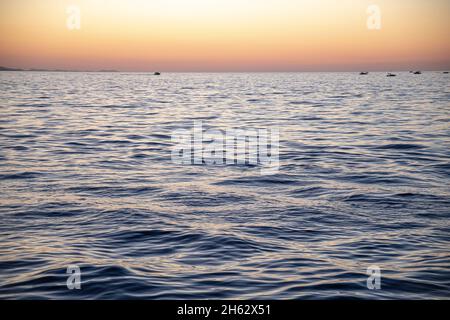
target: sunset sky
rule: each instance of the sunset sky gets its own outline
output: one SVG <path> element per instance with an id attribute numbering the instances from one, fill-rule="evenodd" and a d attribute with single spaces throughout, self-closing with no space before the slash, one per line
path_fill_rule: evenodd
<path id="1" fill-rule="evenodd" d="M 51 68 L 85 70 L 112 69 L 127 71 L 311 71 L 409 70 L 413 69 L 432 70 L 450 69 L 450 1 L 442 0 L 209 0 L 1 0 L 0 5 L 0 66 L 25 68 Z M 381 10 L 381 30 L 370 30 L 367 26 L 367 7 L 375 3 Z M 69 14 L 65 11 L 69 5 L 77 5 L 81 11 L 81 29 L 70 30 L 66 24 Z"/>

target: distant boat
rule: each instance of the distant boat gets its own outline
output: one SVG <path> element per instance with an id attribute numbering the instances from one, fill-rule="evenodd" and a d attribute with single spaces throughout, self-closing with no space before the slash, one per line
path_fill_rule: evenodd
<path id="1" fill-rule="evenodd" d="M 390 73 L 389 74 L 388 72 L 387 77 L 396 77 L 396 74 Z"/>
<path id="2" fill-rule="evenodd" d="M 416 71 L 412 73 L 418 75 L 421 74 L 423 73 L 421 71 Z"/>
<path id="3" fill-rule="evenodd" d="M 449 73 L 448 71 L 446 71 L 442 73 L 446 74 L 450 74 Z"/>
<path id="4" fill-rule="evenodd" d="M 368 72 L 360 72 L 360 75 L 368 75 Z"/>
<path id="5" fill-rule="evenodd" d="M 160 75 L 162 73 L 158 72 L 154 72 L 154 75 Z"/>

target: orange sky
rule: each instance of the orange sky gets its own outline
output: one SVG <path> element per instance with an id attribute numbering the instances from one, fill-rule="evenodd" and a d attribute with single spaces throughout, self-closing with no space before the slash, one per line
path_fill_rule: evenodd
<path id="1" fill-rule="evenodd" d="M 111 69 L 127 71 L 337 71 L 373 70 L 450 69 L 450 0 L 210 0 L 0 0 L 0 66 L 27 68 L 52 68 L 86 70 Z M 81 29 L 69 30 L 66 25 L 67 18 L 66 7 L 72 4 L 78 5 L 81 11 Z M 367 7 L 371 4 L 377 4 L 381 10 L 381 30 L 368 30 L 367 25 Z"/>

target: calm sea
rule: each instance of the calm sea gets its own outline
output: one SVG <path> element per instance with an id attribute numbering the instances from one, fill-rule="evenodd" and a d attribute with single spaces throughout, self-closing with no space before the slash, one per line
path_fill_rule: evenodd
<path id="1" fill-rule="evenodd" d="M 0 298 L 120 299 L 125 298 L 168 299 L 196 298 L 278 299 L 367 298 L 450 298 L 450 75 L 434 72 L 415 75 L 405 72 L 388 79 L 383 72 L 363 76 L 353 73 L 197 73 L 152 75 L 133 73 L 82 73 L 0 72 Z M 206 128 L 224 130 L 231 127 L 244 129 L 275 128 L 280 129 L 279 172 L 262 176 L 257 165 L 177 165 L 171 160 L 172 135 L 175 130 L 191 128 L 200 119 Z M 81 289 L 67 289 L 68 265 L 80 267 Z M 369 289 L 368 267 L 380 268 L 379 288 Z"/>

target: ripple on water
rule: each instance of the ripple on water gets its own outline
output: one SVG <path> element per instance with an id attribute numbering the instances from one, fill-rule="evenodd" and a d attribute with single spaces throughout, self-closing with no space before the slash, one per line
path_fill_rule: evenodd
<path id="1" fill-rule="evenodd" d="M 53 73 L 1 72 L 2 129 L 0 133 L 0 297 L 4 299 L 169 299 L 294 299 L 374 298 L 387 299 L 449 298 L 450 290 L 449 186 L 450 158 L 447 127 L 449 87 L 447 75 L 426 73 L 412 82 L 406 73 L 393 82 L 383 74 L 373 73 L 364 81 L 352 74 L 329 73 L 215 74 L 166 74 L 163 78 L 134 73 Z M 201 120 L 205 129 L 225 130 L 229 128 L 257 129 L 275 126 L 280 129 L 280 169 L 275 175 L 261 175 L 261 165 L 178 165 L 171 162 L 172 132 L 178 129 L 192 130 L 195 120 Z M 67 265 L 78 265 L 82 272 L 82 290 L 67 290 Z M 382 271 L 382 290 L 367 290 L 367 266 L 378 265 Z"/>

